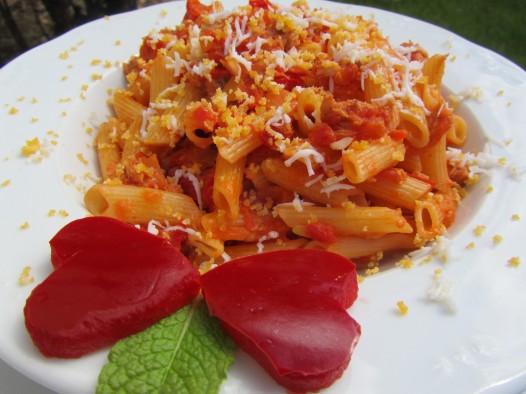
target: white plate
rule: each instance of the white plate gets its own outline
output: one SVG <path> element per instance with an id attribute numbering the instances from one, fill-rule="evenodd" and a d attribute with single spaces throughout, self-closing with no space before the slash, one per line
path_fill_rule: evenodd
<path id="1" fill-rule="evenodd" d="M 419 43 L 431 53 L 450 53 L 444 84 L 454 94 L 476 86 L 482 94 L 480 100 L 465 100 L 460 111 L 468 120 L 472 132 L 470 146 L 481 149 L 487 137 L 492 155 L 506 158 L 508 162 L 474 187 L 464 203 L 451 234 L 451 258 L 445 263 L 438 260 L 408 269 L 394 268 L 368 278 L 361 284 L 359 299 L 349 312 L 362 324 L 363 334 L 347 372 L 326 393 L 514 393 L 526 389 L 526 260 L 524 237 L 526 232 L 525 185 L 518 177 L 509 175 L 509 169 L 519 172 L 526 167 L 524 128 L 526 124 L 526 72 L 505 59 L 440 28 L 406 17 L 364 7 L 352 6 L 349 12 L 369 16 L 374 13 L 381 29 L 395 45 L 409 39 Z M 141 40 L 151 29 L 175 25 L 182 19 L 184 3 L 172 2 L 90 23 L 21 56 L 0 70 L 0 169 L 0 231 L 1 235 L 0 306 L 0 357 L 29 378 L 59 393 L 94 393 L 98 374 L 106 359 L 106 350 L 75 360 L 45 359 L 33 346 L 24 327 L 22 312 L 25 300 L 33 288 L 51 272 L 48 241 L 64 224 L 86 214 L 82 202 L 83 190 L 92 183 L 96 172 L 91 144 L 94 137 L 85 131 L 107 116 L 106 90 L 122 83 L 121 71 L 115 65 L 138 51 Z M 240 354 L 222 388 L 222 393 L 284 393 L 246 355 Z M 453 282 L 454 314 L 428 299 L 427 292 L 437 267 Z M 49 155 L 38 162 L 19 154 L 21 146 L 35 137 L 47 142 Z M 18 278 L 24 266 L 30 266 L 36 283 L 25 286 L 18 285 Z M 410 307 L 407 316 L 398 315 L 396 303 L 400 299 Z M 523 258 L 522 266 L 512 267 L 507 261 L 514 256 Z M 312 1 L 310 6 L 345 7 L 340 4 Z M 478 225 L 485 225 L 486 229 L 480 238 L 471 231 Z M 52 209 L 66 211 L 70 216 L 47 216 Z M 498 233 L 504 238 L 501 244 L 493 246 L 492 237 Z M 511 221 L 513 213 L 522 216 L 520 221 Z M 88 162 L 87 166 L 76 156 L 79 152 Z M 465 249 L 470 242 L 475 242 L 475 249 Z M 493 185 L 493 192 L 486 193 L 487 185 Z M 19 227 L 26 222 L 30 225 L 25 230 Z M 228 7 L 245 2 L 229 2 Z M 98 58 L 101 64 L 91 64 Z"/>

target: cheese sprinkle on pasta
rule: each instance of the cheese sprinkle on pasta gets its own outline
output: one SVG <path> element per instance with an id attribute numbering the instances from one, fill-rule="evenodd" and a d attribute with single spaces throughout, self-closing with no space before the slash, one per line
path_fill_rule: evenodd
<path id="1" fill-rule="evenodd" d="M 373 20 L 339 11 L 311 8 L 305 0 L 299 0 L 289 6 L 277 5 L 268 0 L 248 0 L 248 4 L 227 11 L 219 1 L 206 6 L 197 0 L 187 0 L 185 16 L 180 24 L 145 35 L 138 53 L 122 65 L 127 87 L 111 91 L 114 116 L 100 126 L 95 144 L 103 180 L 87 192 L 85 201 L 92 214 L 103 214 L 146 227 L 153 220 L 174 231 L 186 227 L 202 235 L 199 239 L 187 232 L 183 248 L 196 265 L 215 265 L 230 257 L 261 252 L 274 239 L 273 248 L 299 247 L 327 249 L 362 262 L 377 264 L 386 251 L 415 249 L 438 238 L 453 222 L 464 187 L 486 170 L 459 149 L 468 137 L 467 126 L 440 92 L 447 54 L 430 55 L 414 41 L 392 45 Z M 457 104 L 476 93 L 470 91 L 455 98 Z M 380 270 L 376 264 L 364 273 L 373 275 Z M 409 259 L 400 265 L 409 269 Z M 92 66 L 103 62 L 94 58 Z"/>

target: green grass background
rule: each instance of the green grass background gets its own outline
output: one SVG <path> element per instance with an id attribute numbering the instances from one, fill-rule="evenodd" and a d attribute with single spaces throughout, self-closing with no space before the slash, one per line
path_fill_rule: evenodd
<path id="1" fill-rule="evenodd" d="M 342 3 L 364 5 L 379 8 L 410 16 L 429 22 L 447 29 L 469 40 L 501 54 L 526 70 L 526 0 L 351 0 L 335 0 Z"/>

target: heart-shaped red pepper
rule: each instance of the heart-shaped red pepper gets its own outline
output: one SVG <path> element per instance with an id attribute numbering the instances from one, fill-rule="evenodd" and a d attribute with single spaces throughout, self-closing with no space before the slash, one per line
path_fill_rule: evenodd
<path id="1" fill-rule="evenodd" d="M 72 222 L 59 231 L 51 241 L 54 270 L 44 281 L 35 288 L 27 300 L 24 310 L 25 323 L 34 343 L 44 355 L 52 357 L 73 358 L 111 344 L 122 338 L 141 331 L 190 302 L 200 291 L 199 273 L 179 250 L 163 239 L 115 219 L 104 217 L 89 217 Z"/>
<path id="2" fill-rule="evenodd" d="M 226 331 L 231 335 L 241 348 L 254 357 L 279 384 L 294 392 L 318 391 L 329 386 L 340 377 L 347 366 L 361 333 L 360 325 L 345 311 L 357 298 L 357 282 L 355 264 L 337 254 L 316 250 L 284 250 L 240 258 L 221 265 L 202 276 L 202 289 L 211 314 L 219 318 Z"/>

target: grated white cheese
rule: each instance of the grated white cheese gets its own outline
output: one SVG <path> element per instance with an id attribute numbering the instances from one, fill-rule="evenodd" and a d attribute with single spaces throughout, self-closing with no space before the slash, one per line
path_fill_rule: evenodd
<path id="1" fill-rule="evenodd" d="M 147 228 L 147 232 L 151 233 L 149 234 L 158 235 L 159 233 L 159 231 L 156 225 L 156 222 L 152 220 L 148 223 Z"/>
<path id="2" fill-rule="evenodd" d="M 147 129 L 151 116 L 156 114 L 155 110 L 151 108 L 147 108 L 147 109 L 142 111 L 142 120 L 140 129 L 139 133 L 142 140 L 143 139 L 144 140 L 147 136 L 148 132 Z"/>
<path id="3" fill-rule="evenodd" d="M 189 227 L 185 227 L 177 225 L 172 226 L 168 225 L 163 225 L 159 222 L 155 220 L 150 220 L 147 226 L 148 232 L 153 233 L 151 234 L 157 235 L 158 231 L 157 227 L 161 228 L 165 231 L 182 231 L 188 234 L 196 237 L 202 239 L 203 237 L 201 233 Z M 136 225 L 137 228 L 140 228 L 140 225 Z"/>
<path id="4" fill-rule="evenodd" d="M 482 102 L 483 96 L 483 92 L 481 88 L 477 86 L 470 86 L 456 94 L 451 96 L 452 99 L 456 101 L 461 102 L 469 99 L 473 99 L 477 101 L 478 102 Z"/>
<path id="5" fill-rule="evenodd" d="M 231 10 L 225 10 L 214 13 L 212 13 L 205 15 L 205 19 L 208 23 L 213 24 L 217 21 L 226 19 L 231 16 L 238 12 L 238 7 L 236 7 Z"/>
<path id="6" fill-rule="evenodd" d="M 249 55 L 253 50 L 253 55 L 254 57 L 258 55 L 262 48 L 263 44 L 267 43 L 269 41 L 259 36 L 258 36 L 255 41 L 247 44 L 247 48 L 249 51 Z"/>
<path id="7" fill-rule="evenodd" d="M 304 187 L 309 187 L 318 182 L 322 180 L 324 176 L 322 173 L 314 178 L 308 181 L 304 184 L 306 186 Z"/>
<path id="8" fill-rule="evenodd" d="M 429 300 L 442 304 L 445 308 L 447 312 L 451 313 L 455 313 L 456 307 L 453 301 L 453 283 L 444 273 L 436 274 L 436 272 L 433 276 L 432 283 L 428 290 L 428 296 Z"/>
<path id="9" fill-rule="evenodd" d="M 333 150 L 344 150 L 353 142 L 353 138 L 351 137 L 345 137 L 341 139 L 330 144 L 329 147 Z"/>
<path id="10" fill-rule="evenodd" d="M 192 184 L 196 193 L 198 206 L 201 210 L 203 209 L 202 204 L 202 198 L 201 189 L 198 178 L 192 173 L 184 169 L 177 169 L 174 174 L 174 178 L 173 179 L 176 185 L 179 181 L 181 177 L 184 177 L 188 179 Z"/>
<path id="11" fill-rule="evenodd" d="M 271 239 L 275 239 L 279 237 L 279 233 L 275 231 L 270 231 L 268 234 L 259 238 L 257 245 L 258 250 L 257 252 L 258 254 L 263 252 L 264 246 L 263 242 L 268 240 Z"/>
<path id="12" fill-rule="evenodd" d="M 294 207 L 295 211 L 300 212 L 302 212 L 304 207 L 307 206 L 314 206 L 315 204 L 301 200 L 300 196 L 295 191 L 294 195 L 294 199 L 290 202 L 277 204 L 275 207 L 284 206 L 290 206 Z"/>
<path id="13" fill-rule="evenodd" d="M 175 50 L 173 54 L 174 58 L 173 59 L 169 57 L 167 57 L 167 58 L 169 62 L 166 66 L 167 69 L 173 69 L 174 71 L 173 77 L 178 77 L 182 75 L 183 71 L 187 72 L 190 68 L 190 64 L 191 63 L 186 60 L 181 58 L 180 54 L 176 51 Z M 163 92 L 161 94 L 165 92 L 163 90 Z"/>
<path id="14" fill-rule="evenodd" d="M 285 166 L 289 167 L 296 161 L 300 161 L 304 163 L 307 169 L 308 175 L 311 176 L 315 174 L 312 164 L 311 158 L 313 158 L 315 163 L 324 163 L 325 161 L 323 155 L 313 148 L 299 148 L 293 155 L 284 162 Z"/>
<path id="15" fill-rule="evenodd" d="M 329 195 L 334 191 L 341 190 L 348 190 L 355 189 L 355 186 L 351 185 L 348 183 L 342 183 L 340 182 L 347 179 L 345 175 L 340 175 L 342 176 L 337 176 L 331 177 L 321 183 L 324 186 L 320 191 Z"/>

